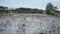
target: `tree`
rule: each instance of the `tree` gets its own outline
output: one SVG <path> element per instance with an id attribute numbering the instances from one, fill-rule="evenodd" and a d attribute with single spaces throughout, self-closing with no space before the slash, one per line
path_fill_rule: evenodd
<path id="1" fill-rule="evenodd" d="M 0 6 L 0 13 L 5 13 L 3 12 L 7 13 L 8 11 L 7 12 L 8 8 L 9 7 Z"/>
<path id="2" fill-rule="evenodd" d="M 46 14 L 53 14 L 54 16 L 54 12 L 57 8 L 58 7 L 54 7 L 52 3 L 48 3 L 46 7 Z"/>
<path id="3" fill-rule="evenodd" d="M 6 7 L 0 6 L 0 10 L 8 10 L 8 7 Z"/>

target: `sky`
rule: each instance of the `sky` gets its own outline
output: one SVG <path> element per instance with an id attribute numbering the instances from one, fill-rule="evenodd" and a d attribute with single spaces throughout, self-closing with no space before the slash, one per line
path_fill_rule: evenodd
<path id="1" fill-rule="evenodd" d="M 30 8 L 36 8 L 41 9 L 45 9 L 46 5 L 50 2 L 55 6 L 57 6 L 60 10 L 60 0 L 0 0 L 0 6 L 5 6 L 11 8 L 17 8 L 21 7 Z"/>

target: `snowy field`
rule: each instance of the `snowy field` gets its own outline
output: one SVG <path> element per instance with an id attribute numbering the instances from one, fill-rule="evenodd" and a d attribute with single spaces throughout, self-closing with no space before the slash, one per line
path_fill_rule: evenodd
<path id="1" fill-rule="evenodd" d="M 50 16 L 42 14 L 2 14 L 4 15 L 0 15 L 0 34 L 60 34 L 60 17 L 56 16 Z"/>

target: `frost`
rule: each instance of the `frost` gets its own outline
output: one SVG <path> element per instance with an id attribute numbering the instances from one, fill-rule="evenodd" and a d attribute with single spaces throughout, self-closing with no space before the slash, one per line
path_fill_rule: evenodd
<path id="1" fill-rule="evenodd" d="M 50 16 L 42 14 L 12 14 L 11 16 L 7 15 L 8 16 L 1 16 L 0 19 L 0 34 L 60 34 L 60 17 L 52 16 Z M 23 16 L 22 17 L 22 15 L 23 15 Z"/>

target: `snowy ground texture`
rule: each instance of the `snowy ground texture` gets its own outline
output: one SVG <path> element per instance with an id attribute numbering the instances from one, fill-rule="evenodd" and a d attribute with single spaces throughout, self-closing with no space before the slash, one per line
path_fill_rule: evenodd
<path id="1" fill-rule="evenodd" d="M 60 34 L 60 17 L 58 16 L 50 16 L 42 14 L 2 14 L 4 15 L 0 15 L 0 34 Z"/>

